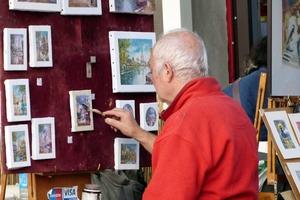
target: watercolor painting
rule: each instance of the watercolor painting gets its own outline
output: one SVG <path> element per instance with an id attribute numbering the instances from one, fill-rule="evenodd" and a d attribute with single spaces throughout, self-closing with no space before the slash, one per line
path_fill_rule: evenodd
<path id="1" fill-rule="evenodd" d="M 109 1 L 110 5 L 110 12 L 122 13 L 139 14 L 147 14 L 149 15 L 154 14 L 155 10 L 155 0 L 111 0 Z"/>
<path id="2" fill-rule="evenodd" d="M 300 113 L 288 113 L 288 116 L 290 120 L 291 124 L 293 128 L 298 141 L 299 143 L 300 139 Z"/>
<path id="3" fill-rule="evenodd" d="M 29 80 L 27 79 L 8 79 L 4 81 L 5 86 L 6 104 L 7 115 L 7 119 L 9 122 L 20 121 L 26 121 L 31 119 L 30 103 L 29 88 Z"/>
<path id="4" fill-rule="evenodd" d="M 135 117 L 135 100 L 116 100 L 116 108 L 121 108 L 125 110 L 131 111 L 133 115 L 134 119 Z"/>
<path id="5" fill-rule="evenodd" d="M 158 103 L 154 102 L 156 103 L 140 103 L 140 127 L 147 131 L 157 131 L 158 129 L 158 121 L 159 117 L 158 110 Z"/>
<path id="6" fill-rule="evenodd" d="M 62 3 L 62 9 L 61 14 L 64 15 L 101 15 L 102 13 L 102 5 L 101 0 L 63 0 Z"/>
<path id="7" fill-rule="evenodd" d="M 109 34 L 110 43 L 111 63 L 113 79 L 113 92 L 155 92 L 151 77 L 151 72 L 149 66 L 150 54 L 153 46 L 155 42 L 155 34 L 147 32 L 126 32 L 110 31 Z"/>
<path id="8" fill-rule="evenodd" d="M 33 118 L 32 121 L 32 159 L 34 160 L 49 159 L 53 159 L 56 157 L 55 140 L 55 133 L 54 118 L 52 117 L 48 117 L 44 118 Z"/>
<path id="9" fill-rule="evenodd" d="M 264 113 L 267 121 L 264 120 L 265 123 L 268 129 L 268 133 L 269 131 L 274 139 L 274 142 L 275 146 L 279 149 L 276 151 L 280 151 L 284 159 L 300 158 L 300 147 L 297 141 L 296 137 L 294 133 L 291 125 L 286 111 L 265 111 Z"/>
<path id="10" fill-rule="evenodd" d="M 93 116 L 91 111 L 92 107 L 92 103 L 91 90 L 77 90 L 75 91 L 69 91 L 70 99 L 71 118 L 72 126 L 71 130 L 72 132 L 85 131 L 90 131 L 94 130 Z"/>
<path id="11" fill-rule="evenodd" d="M 60 12 L 61 10 L 61 0 L 9 0 L 9 9 L 14 10 L 30 11 L 47 12 Z"/>
<path id="12" fill-rule="evenodd" d="M 3 37 L 4 41 L 3 42 L 4 48 L 3 52 L 4 70 L 7 71 L 26 71 L 27 69 L 27 29 L 21 28 L 14 28 L 16 29 L 8 28 L 4 28 L 3 33 Z"/>
<path id="13" fill-rule="evenodd" d="M 6 154 L 6 162 L 8 169 L 14 169 L 22 167 L 30 166 L 31 164 L 30 157 L 29 142 L 28 129 L 28 125 L 13 125 L 9 126 L 5 126 L 5 132 Z"/>
<path id="14" fill-rule="evenodd" d="M 124 169 L 139 169 L 139 148 L 140 148 L 139 144 L 136 140 L 132 139 L 124 138 L 115 138 L 114 146 L 115 160 L 115 166 L 114 168 L 119 170 Z"/>
<path id="15" fill-rule="evenodd" d="M 52 41 L 51 30 L 51 26 L 29 26 L 29 32 L 30 52 L 30 62 L 29 62 L 31 67 L 51 67 L 53 66 L 52 55 Z"/>

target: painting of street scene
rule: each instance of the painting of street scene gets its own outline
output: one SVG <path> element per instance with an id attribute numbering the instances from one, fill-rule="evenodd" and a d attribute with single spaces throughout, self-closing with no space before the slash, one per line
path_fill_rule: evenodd
<path id="1" fill-rule="evenodd" d="M 36 47 L 37 57 L 37 61 L 49 61 L 49 46 L 48 31 L 36 31 L 35 39 L 36 41 Z"/>
<path id="2" fill-rule="evenodd" d="M 51 136 L 52 132 L 51 125 L 50 123 L 48 124 L 39 124 L 38 126 L 39 144 L 39 153 L 42 154 L 48 153 L 52 153 L 52 140 Z"/>
<path id="3" fill-rule="evenodd" d="M 137 144 L 121 144 L 121 162 L 119 163 L 124 164 L 136 164 L 137 162 Z"/>
<path id="4" fill-rule="evenodd" d="M 137 14 L 154 14 L 155 10 L 155 0 L 110 0 L 110 5 L 111 3 L 110 10 L 112 12 L 119 12 Z"/>
<path id="5" fill-rule="evenodd" d="M 57 0 L 18 0 L 18 2 L 25 2 L 40 3 L 51 3 L 56 4 L 57 2 Z"/>
<path id="6" fill-rule="evenodd" d="M 10 60 L 10 64 L 21 65 L 25 64 L 24 63 L 24 42 L 27 42 L 25 41 L 24 40 L 24 35 L 22 34 L 11 34 L 10 37 L 10 49 L 11 55 Z"/>
<path id="7" fill-rule="evenodd" d="M 27 104 L 26 89 L 26 85 L 13 85 L 13 105 L 14 115 L 17 116 L 26 116 L 27 114 Z"/>
<path id="8" fill-rule="evenodd" d="M 93 7 L 97 8 L 97 0 L 67 0 L 68 2 L 69 7 L 85 7 L 89 8 L 89 7 L 93 8 Z"/>
<path id="9" fill-rule="evenodd" d="M 143 85 L 152 84 L 151 76 L 151 72 L 149 66 L 150 53 L 152 48 L 153 44 L 151 39 L 122 39 L 118 39 L 119 55 L 120 58 L 119 63 L 120 69 L 121 85 Z"/>
<path id="10" fill-rule="evenodd" d="M 76 95 L 76 100 L 77 118 L 77 126 L 89 126 L 91 125 L 90 110 L 90 102 L 91 100 L 89 95 L 85 94 L 80 94 Z"/>
<path id="11" fill-rule="evenodd" d="M 24 162 L 28 160 L 27 156 L 26 151 L 27 153 L 26 146 L 26 142 L 25 131 L 14 131 L 10 134 L 12 134 L 13 152 L 13 156 L 14 162 Z"/>

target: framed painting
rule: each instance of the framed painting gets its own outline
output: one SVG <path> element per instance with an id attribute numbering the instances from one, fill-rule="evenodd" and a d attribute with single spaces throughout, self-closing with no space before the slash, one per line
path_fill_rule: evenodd
<path id="1" fill-rule="evenodd" d="M 101 0 L 63 0 L 62 3 L 62 9 L 61 14 L 64 15 L 102 15 L 102 11 Z"/>
<path id="2" fill-rule="evenodd" d="M 9 9 L 12 10 L 34 11 L 49 12 L 60 12 L 61 10 L 61 0 L 33 0 L 27 1 L 29 0 L 9 0 Z"/>
<path id="3" fill-rule="evenodd" d="M 27 69 L 27 29 L 21 28 L 4 28 L 3 33 L 3 58 L 4 70 L 7 71 L 26 71 Z"/>
<path id="4" fill-rule="evenodd" d="M 271 43 L 269 46 L 271 53 L 270 60 L 268 60 L 270 66 L 269 71 L 270 76 L 268 76 L 269 80 L 269 84 L 271 96 L 299 96 L 300 94 L 299 86 L 300 82 L 299 75 L 300 77 L 300 43 L 299 34 L 300 28 L 298 24 L 298 18 L 300 10 L 299 4 L 300 0 L 287 1 L 285 0 L 268 0 L 268 6 L 270 9 L 270 13 L 268 10 L 268 20 L 269 18 L 268 25 L 270 25 L 270 35 Z"/>
<path id="5" fill-rule="evenodd" d="M 33 160 L 52 159 L 56 158 L 56 152 L 55 133 L 55 129 L 54 118 L 52 117 L 47 117 L 45 118 L 32 118 L 32 158 Z"/>
<path id="6" fill-rule="evenodd" d="M 147 131 L 157 131 L 158 129 L 158 121 L 159 117 L 158 110 L 158 103 L 156 102 L 154 103 L 140 103 L 140 127 Z"/>
<path id="7" fill-rule="evenodd" d="M 53 65 L 52 52 L 52 41 L 51 30 L 51 26 L 45 25 L 31 25 L 33 26 L 29 26 L 29 45 L 30 43 L 29 49 L 30 57 L 29 55 L 30 60 L 29 63 L 30 67 L 52 67 Z"/>
<path id="8" fill-rule="evenodd" d="M 5 126 L 5 132 L 6 164 L 8 169 L 14 169 L 31 166 L 30 154 L 29 143 L 28 126 L 27 124 L 25 125 L 17 125 Z"/>
<path id="9" fill-rule="evenodd" d="M 268 130 L 272 135 L 284 159 L 300 158 L 300 148 L 292 128 L 287 114 L 286 111 L 271 111 L 269 112 L 265 112 L 265 116 L 267 120 L 270 130 Z"/>
<path id="10" fill-rule="evenodd" d="M 132 32 L 114 31 L 110 31 L 109 34 L 110 51 L 111 59 L 112 77 L 112 81 L 113 93 L 126 92 L 156 92 L 152 82 L 151 77 L 151 71 L 149 67 L 150 53 L 155 42 L 155 32 Z"/>
<path id="11" fill-rule="evenodd" d="M 290 122 L 292 126 L 298 141 L 299 144 L 300 138 L 300 113 L 288 113 L 288 116 L 290 120 Z"/>
<path id="12" fill-rule="evenodd" d="M 131 111 L 133 115 L 134 119 L 135 117 L 135 100 L 116 100 L 116 108 L 121 108 L 125 110 Z"/>
<path id="13" fill-rule="evenodd" d="M 298 194 L 300 191 L 300 162 L 288 162 L 286 163 L 293 180 L 298 190 Z"/>
<path id="14" fill-rule="evenodd" d="M 69 91 L 70 99 L 71 120 L 71 131 L 73 132 L 86 131 L 90 131 L 94 130 L 93 116 L 92 113 L 92 99 L 91 90 L 75 90 L 73 91 Z"/>
<path id="15" fill-rule="evenodd" d="M 155 10 L 155 0 L 109 0 L 109 4 L 110 12 L 119 13 L 142 14 L 149 15 L 150 15 L 154 14 Z"/>
<path id="16" fill-rule="evenodd" d="M 27 121 L 31 119 L 31 109 L 29 87 L 29 80 L 27 79 L 8 79 L 4 81 L 5 88 L 6 104 L 6 110 L 7 118 L 8 122 L 25 121 Z"/>
<path id="17" fill-rule="evenodd" d="M 123 138 L 115 138 L 114 143 L 114 158 L 115 164 L 114 168 L 117 170 L 132 169 L 139 169 L 140 145 L 137 141 L 133 139 Z"/>

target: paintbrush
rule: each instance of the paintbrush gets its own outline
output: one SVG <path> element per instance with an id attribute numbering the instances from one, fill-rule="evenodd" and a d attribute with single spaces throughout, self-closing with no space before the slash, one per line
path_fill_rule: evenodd
<path id="1" fill-rule="evenodd" d="M 105 118 L 108 117 L 104 114 L 102 114 L 104 113 L 97 109 L 91 109 L 91 111 L 101 115 L 101 116 Z"/>

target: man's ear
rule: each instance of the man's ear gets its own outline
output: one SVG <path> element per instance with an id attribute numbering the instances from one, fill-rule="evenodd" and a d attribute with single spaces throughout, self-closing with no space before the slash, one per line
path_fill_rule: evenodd
<path id="1" fill-rule="evenodd" d="M 163 66 L 163 71 L 162 69 L 163 73 L 163 76 L 165 81 L 167 82 L 171 82 L 172 78 L 173 80 L 174 74 L 173 69 L 170 65 L 169 63 L 165 63 Z"/>

